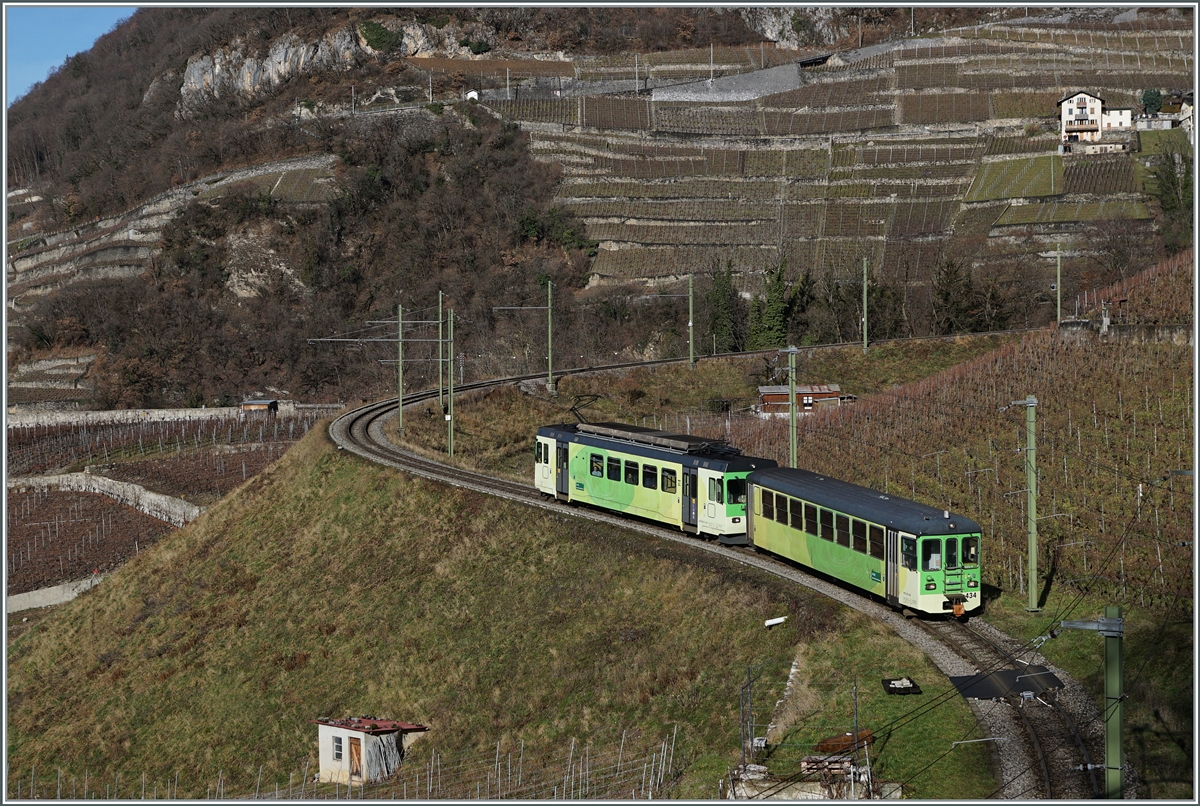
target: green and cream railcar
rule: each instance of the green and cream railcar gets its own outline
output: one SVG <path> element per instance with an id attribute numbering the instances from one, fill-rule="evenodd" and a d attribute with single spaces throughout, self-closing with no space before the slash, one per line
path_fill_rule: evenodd
<path id="1" fill-rule="evenodd" d="M 980 529 L 975 522 L 963 516 L 808 471 L 788 468 L 757 470 L 748 477 L 751 506 L 748 516 L 749 544 L 794 561 L 885 599 L 891 606 L 921 613 L 967 615 L 980 609 Z"/>
<path id="2" fill-rule="evenodd" d="M 536 440 L 535 486 L 539 491 L 563 501 L 576 502 L 672 525 L 688 533 L 716 536 L 724 544 L 746 544 L 747 473 L 777 465 L 771 460 L 743 456 L 727 444 L 704 438 L 615 423 L 549 425 L 538 429 Z"/>

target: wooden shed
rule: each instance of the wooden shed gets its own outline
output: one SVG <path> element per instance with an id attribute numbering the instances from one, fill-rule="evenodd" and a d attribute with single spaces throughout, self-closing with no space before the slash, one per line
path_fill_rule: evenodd
<path id="1" fill-rule="evenodd" d="M 324 718 L 311 721 L 318 725 L 319 761 L 318 780 L 322 782 L 357 783 L 382 780 L 393 774 L 400 766 L 407 748 L 419 733 L 429 731 L 427 726 L 366 716 L 337 719 Z"/>
<path id="2" fill-rule="evenodd" d="M 818 408 L 841 405 L 844 398 L 838 384 L 796 385 L 795 391 L 798 414 L 809 413 Z M 758 391 L 760 396 L 759 413 L 764 417 L 788 417 L 789 393 L 789 386 L 759 386 Z"/>
<path id="3" fill-rule="evenodd" d="M 240 406 L 242 414 L 252 412 L 259 413 L 276 414 L 278 411 L 278 400 L 272 399 L 258 399 L 243 401 Z"/>

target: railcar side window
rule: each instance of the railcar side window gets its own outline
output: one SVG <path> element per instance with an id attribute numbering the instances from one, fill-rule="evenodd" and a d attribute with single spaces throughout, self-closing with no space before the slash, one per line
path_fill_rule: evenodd
<path id="1" fill-rule="evenodd" d="M 709 478 L 709 501 L 714 502 L 719 504 L 723 503 L 723 489 L 720 478 Z"/>
<path id="2" fill-rule="evenodd" d="M 777 494 L 776 501 L 776 521 L 786 526 L 788 522 L 789 499 L 781 495 Z"/>
<path id="3" fill-rule="evenodd" d="M 535 462 L 539 464 L 543 462 L 543 444 L 540 442 L 536 442 L 536 457 Z"/>
<path id="4" fill-rule="evenodd" d="M 833 514 L 830 510 L 820 509 L 820 537 L 829 541 L 834 541 L 834 529 Z"/>
<path id="5" fill-rule="evenodd" d="M 762 493 L 762 514 L 764 518 L 772 520 L 774 519 L 774 493 L 764 490 Z"/>
<path id="6" fill-rule="evenodd" d="M 651 489 L 657 489 L 658 475 L 658 467 L 647 464 L 643 466 L 642 483 L 644 488 Z"/>
<path id="7" fill-rule="evenodd" d="M 598 454 L 590 454 L 590 475 L 594 477 L 603 477 L 604 471 L 604 458 Z"/>
<path id="8" fill-rule="evenodd" d="M 978 554 L 979 536 L 963 537 L 963 562 L 964 566 L 973 566 L 978 564 Z"/>
<path id="9" fill-rule="evenodd" d="M 902 564 L 904 568 L 915 571 L 917 568 L 917 560 L 916 539 L 908 537 L 901 537 L 901 544 Z"/>
<path id="10" fill-rule="evenodd" d="M 798 500 L 792 499 L 790 502 L 790 524 L 793 529 L 803 530 L 803 511 L 804 503 Z"/>
<path id="11" fill-rule="evenodd" d="M 745 504 L 747 495 L 747 481 L 743 478 L 732 478 L 727 481 L 728 502 L 734 504 Z"/>
<path id="12" fill-rule="evenodd" d="M 638 485 L 638 474 L 639 468 L 638 463 L 626 460 L 624 466 L 625 470 L 624 475 L 625 484 Z"/>
<path id="13" fill-rule="evenodd" d="M 849 547 L 850 543 L 849 518 L 847 516 L 838 514 L 836 518 L 837 532 L 837 543 L 842 546 Z"/>
<path id="14" fill-rule="evenodd" d="M 610 456 L 607 460 L 607 479 L 613 481 L 621 481 L 621 460 Z"/>
<path id="15" fill-rule="evenodd" d="M 942 554 L 941 539 L 937 538 L 925 538 L 922 543 L 922 567 L 924 571 L 938 571 L 942 570 Z"/>
<path id="16" fill-rule="evenodd" d="M 869 525 L 869 552 L 870 556 L 880 559 L 884 559 L 885 555 L 884 536 L 884 531 L 881 527 L 874 525 Z"/>
<path id="17" fill-rule="evenodd" d="M 818 522 L 817 507 L 810 504 L 804 504 L 805 520 L 805 531 L 814 536 L 818 535 Z"/>
<path id="18" fill-rule="evenodd" d="M 854 519 L 852 523 L 853 550 L 863 553 L 867 553 L 867 546 L 866 525 L 864 522 Z"/>
<path id="19" fill-rule="evenodd" d="M 954 569 L 959 566 L 958 557 L 958 542 L 957 538 L 947 538 L 945 545 L 945 567 L 948 569 Z"/>
<path id="20" fill-rule="evenodd" d="M 663 492 L 672 494 L 677 491 L 677 480 L 676 471 L 665 468 L 661 471 L 662 476 L 661 481 L 661 488 Z"/>

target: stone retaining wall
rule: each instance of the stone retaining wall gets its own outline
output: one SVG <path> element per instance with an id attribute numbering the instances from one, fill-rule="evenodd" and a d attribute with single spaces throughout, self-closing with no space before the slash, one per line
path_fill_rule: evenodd
<path id="1" fill-rule="evenodd" d="M 48 476 L 9 478 L 6 483 L 9 489 L 53 489 L 101 494 L 132 507 L 145 514 L 180 527 L 195 519 L 201 512 L 200 507 L 180 499 L 149 491 L 139 485 L 115 480 L 85 472 Z"/>
<path id="2" fill-rule="evenodd" d="M 243 414 L 239 406 L 223 407 L 173 409 L 139 409 L 92 411 L 40 411 L 20 410 L 10 407 L 5 421 L 9 428 L 19 427 L 63 425 L 86 425 L 120 423 L 159 422 L 216 418 L 240 418 Z M 312 412 L 320 416 L 337 413 L 343 408 L 343 404 L 307 404 L 281 399 L 278 403 L 278 414 L 295 416 L 304 412 Z M 261 413 L 250 413 L 261 418 Z"/>
<path id="3" fill-rule="evenodd" d="M 1096 340 L 1138 343 L 1162 343 L 1183 346 L 1190 346 L 1194 344 L 1193 325 L 1120 324 L 1114 323 L 1109 325 L 1106 333 L 1101 333 L 1101 323 L 1087 320 L 1063 321 L 1059 326 L 1061 335 L 1079 344 Z"/>

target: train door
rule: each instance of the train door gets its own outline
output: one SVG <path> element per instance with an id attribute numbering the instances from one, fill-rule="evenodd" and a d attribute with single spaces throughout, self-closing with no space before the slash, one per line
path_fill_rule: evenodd
<path id="1" fill-rule="evenodd" d="M 539 466 L 539 473 L 542 484 L 548 488 L 551 484 L 551 451 L 555 442 L 549 441 L 543 441 L 542 444 L 544 461 Z"/>
<path id="2" fill-rule="evenodd" d="M 887 603 L 893 607 L 899 607 L 899 540 L 898 533 L 894 530 L 888 528 L 885 542 L 886 550 L 885 587 Z"/>
<path id="3" fill-rule="evenodd" d="M 684 467 L 682 481 L 682 521 L 684 531 L 695 533 L 698 531 L 697 522 L 697 513 L 698 497 L 697 490 L 698 484 L 697 469 Z"/>
<path id="4" fill-rule="evenodd" d="M 568 443 L 558 441 L 556 451 L 556 489 L 557 497 L 562 500 L 569 500 L 569 447 Z"/>

